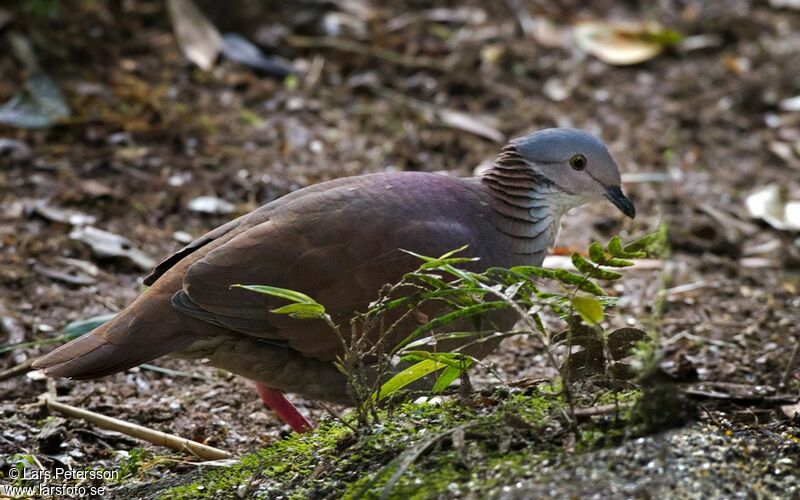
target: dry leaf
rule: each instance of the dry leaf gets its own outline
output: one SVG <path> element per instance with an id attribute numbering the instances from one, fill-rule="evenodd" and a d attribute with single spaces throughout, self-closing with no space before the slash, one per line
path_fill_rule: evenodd
<path id="1" fill-rule="evenodd" d="M 6 124 L 17 127 L 34 129 L 47 127 L 70 115 L 70 110 L 57 84 L 42 70 L 29 39 L 24 36 L 12 33 L 8 38 L 14 53 L 30 73 L 22 88 L 12 96 L 10 100 L 0 107 L 0 123 Z"/>
<path id="2" fill-rule="evenodd" d="M 74 229 L 69 235 L 71 239 L 83 242 L 89 245 L 95 255 L 101 258 L 116 257 L 126 258 L 143 270 L 149 271 L 155 266 L 156 262 L 140 250 L 134 247 L 129 240 L 119 235 L 112 233 L 90 226 Z"/>
<path id="3" fill-rule="evenodd" d="M 502 133 L 482 119 L 476 117 L 462 112 L 449 109 L 441 109 L 436 113 L 444 125 L 483 137 L 496 142 L 500 143 L 505 141 L 505 137 Z"/>
<path id="4" fill-rule="evenodd" d="M 581 49 L 593 55 L 602 61 L 612 65 L 628 65 L 637 64 L 651 59 L 660 53 L 665 46 L 680 42 L 681 36 L 675 32 L 665 29 L 656 22 L 620 22 L 598 21 L 584 21 L 575 25 L 573 31 L 576 42 Z"/>
<path id="5" fill-rule="evenodd" d="M 89 225 L 96 222 L 96 217 L 79 211 L 74 209 L 62 208 L 48 205 L 44 200 L 37 200 L 30 206 L 29 210 L 34 213 L 50 221 L 75 226 Z"/>
<path id="6" fill-rule="evenodd" d="M 800 0 L 770 0 L 769 2 L 772 7 L 779 8 L 784 8 L 789 9 L 800 10 Z"/>
<path id="7" fill-rule="evenodd" d="M 755 192 L 748 196 L 745 202 L 749 213 L 753 218 L 762 219 L 776 229 L 794 231 L 800 231 L 800 200 L 789 200 L 785 190 L 780 184 L 772 184 Z"/>
<path id="8" fill-rule="evenodd" d="M 794 97 L 788 98 L 781 100 L 778 104 L 778 108 L 783 111 L 795 112 L 800 111 L 800 95 Z"/>
<path id="9" fill-rule="evenodd" d="M 188 206 L 189 209 L 196 212 L 212 214 L 229 214 L 234 212 L 236 208 L 232 203 L 217 197 L 211 196 L 200 196 L 189 201 Z"/>
<path id="10" fill-rule="evenodd" d="M 168 8 L 177 42 L 183 54 L 191 61 L 205 71 L 212 69 L 222 46 L 222 38 L 216 27 L 208 20 L 191 0 L 168 0 Z"/>
<path id="11" fill-rule="evenodd" d="M 289 62 L 276 57 L 268 57 L 263 54 L 260 48 L 245 38 L 235 33 L 226 33 L 223 37 L 223 42 L 221 46 L 222 53 L 227 59 L 232 60 L 266 74 L 281 78 L 285 77 L 296 72 Z"/>
<path id="12" fill-rule="evenodd" d="M 784 405 L 780 406 L 781 409 L 784 414 L 791 419 L 793 419 L 799 415 L 800 415 L 800 401 L 796 402 L 798 403 L 788 405 Z"/>

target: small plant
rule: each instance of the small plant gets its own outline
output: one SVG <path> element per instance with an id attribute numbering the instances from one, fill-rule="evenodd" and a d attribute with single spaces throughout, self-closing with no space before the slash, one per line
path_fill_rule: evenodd
<path id="1" fill-rule="evenodd" d="M 145 461 L 149 458 L 149 454 L 146 449 L 137 447 L 130 450 L 128 454 L 120 464 L 119 469 L 119 476 L 122 478 L 126 478 L 137 474 Z"/>
<path id="2" fill-rule="evenodd" d="M 505 337 L 535 333 L 552 365 L 559 370 L 563 383 L 563 396 L 572 409 L 571 381 L 591 375 L 606 375 L 613 379 L 631 379 L 630 365 L 624 362 L 632 345 L 647 338 L 642 330 L 625 328 L 605 334 L 600 326 L 607 308 L 616 304 L 600 284 L 618 280 L 623 276 L 612 269 L 634 265 L 629 259 L 658 254 L 665 244 L 665 227 L 625 246 L 617 235 L 604 246 L 594 241 L 589 248 L 588 258 L 574 252 L 571 259 L 578 272 L 530 266 L 488 269 L 480 274 L 459 267 L 477 259 L 459 256 L 466 246 L 434 258 L 410 253 L 423 261 L 418 269 L 405 275 L 399 283 L 385 286 L 366 312 L 356 314 L 347 325 L 337 324 L 322 305 L 309 296 L 295 291 L 260 285 L 235 285 L 248 290 L 285 299 L 290 303 L 271 311 L 277 314 L 288 314 L 299 319 L 324 320 L 342 342 L 343 353 L 338 360 L 338 368 L 347 376 L 360 424 L 364 424 L 377 417 L 376 404 L 413 385 L 437 395 L 460 378 L 462 390 L 469 389 L 468 369 L 481 363 L 480 354 L 486 354 Z M 398 330 L 412 319 L 418 320 L 418 326 L 408 335 L 397 340 Z M 562 330 L 547 326 L 545 315 L 557 318 L 566 328 Z"/>

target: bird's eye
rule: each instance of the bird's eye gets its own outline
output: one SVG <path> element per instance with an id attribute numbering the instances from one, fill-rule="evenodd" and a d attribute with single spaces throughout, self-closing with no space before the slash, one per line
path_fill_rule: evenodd
<path id="1" fill-rule="evenodd" d="M 580 154 L 578 154 L 573 156 L 570 160 L 570 164 L 573 169 L 579 171 L 585 169 L 587 164 L 587 160 L 585 156 Z"/>

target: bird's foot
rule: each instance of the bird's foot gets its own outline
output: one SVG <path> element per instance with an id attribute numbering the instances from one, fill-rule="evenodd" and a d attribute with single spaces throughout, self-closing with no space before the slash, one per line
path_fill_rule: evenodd
<path id="1" fill-rule="evenodd" d="M 302 415 L 296 407 L 285 397 L 281 391 L 267 387 L 260 382 L 256 382 L 256 388 L 260 396 L 263 403 L 269 408 L 276 412 L 280 418 L 286 422 L 296 432 L 300 433 L 312 430 L 314 426 L 306 417 Z"/>

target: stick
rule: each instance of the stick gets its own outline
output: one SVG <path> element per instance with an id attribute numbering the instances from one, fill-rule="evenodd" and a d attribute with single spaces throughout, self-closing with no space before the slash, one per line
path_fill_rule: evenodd
<path id="1" fill-rule="evenodd" d="M 692 388 L 687 388 L 682 391 L 687 395 L 696 399 L 707 400 L 705 399 L 728 401 L 739 403 L 768 404 L 791 404 L 797 401 L 797 395 L 781 394 L 772 396 L 746 395 L 737 395 L 714 391 L 708 391 Z"/>
<path id="2" fill-rule="evenodd" d="M 0 371 L 0 382 L 23 374 L 29 371 L 33 362 L 37 358 L 31 358 L 22 363 L 2 371 Z"/>
<path id="3" fill-rule="evenodd" d="M 619 403 L 621 404 L 610 404 L 588 407 L 575 408 L 574 413 L 576 417 L 587 417 L 607 415 L 626 410 L 632 407 L 632 404 Z"/>
<path id="4" fill-rule="evenodd" d="M 48 395 L 43 395 L 48 408 L 69 416 L 79 418 L 105 429 L 116 431 L 127 435 L 147 441 L 153 444 L 170 448 L 177 451 L 187 451 L 196 456 L 205 460 L 231 459 L 233 455 L 225 451 L 190 440 L 173 435 L 154 430 L 138 425 L 59 402 Z"/>
<path id="5" fill-rule="evenodd" d="M 293 35 L 285 38 L 287 44 L 293 47 L 329 49 L 369 56 L 405 67 L 429 69 L 435 71 L 447 71 L 450 63 L 446 58 L 442 61 L 423 56 L 415 57 L 393 51 L 380 47 L 334 37 L 313 37 Z"/>

